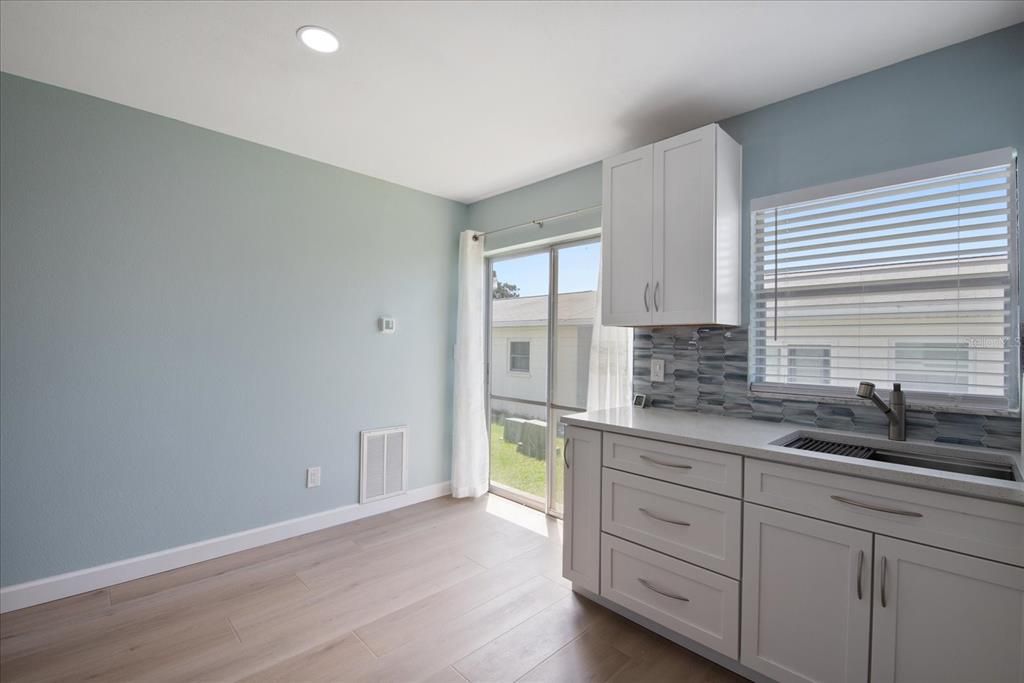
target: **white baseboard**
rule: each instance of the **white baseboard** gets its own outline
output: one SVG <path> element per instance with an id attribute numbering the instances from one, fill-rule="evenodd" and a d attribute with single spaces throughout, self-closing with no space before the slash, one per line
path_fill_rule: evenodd
<path id="1" fill-rule="evenodd" d="M 312 532 L 450 494 L 450 482 L 442 482 L 408 491 L 404 494 L 361 505 L 353 504 L 264 526 L 97 566 L 0 588 L 0 613 L 6 612 L 102 588 Z"/>

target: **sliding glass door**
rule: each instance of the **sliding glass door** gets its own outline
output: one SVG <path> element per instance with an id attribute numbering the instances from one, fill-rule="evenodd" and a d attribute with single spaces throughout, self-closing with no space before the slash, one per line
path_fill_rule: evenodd
<path id="1" fill-rule="evenodd" d="M 560 517 L 562 510 L 562 458 L 564 435 L 559 419 L 562 415 L 585 410 L 592 329 L 600 253 L 598 240 L 567 243 L 490 259 L 491 291 L 488 329 L 490 354 L 488 366 L 490 429 L 490 475 L 491 491 Z"/>

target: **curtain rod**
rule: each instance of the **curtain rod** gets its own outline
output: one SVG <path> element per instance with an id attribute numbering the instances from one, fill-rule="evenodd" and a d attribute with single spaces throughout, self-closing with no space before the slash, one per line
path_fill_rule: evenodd
<path id="1" fill-rule="evenodd" d="M 564 218 L 588 211 L 601 208 L 601 204 L 591 206 L 582 208 L 544 218 L 535 219 L 522 223 L 508 226 L 480 233 L 473 235 L 473 240 L 478 241 L 480 236 L 485 236 L 513 229 L 535 225 L 539 228 L 543 228 L 543 223 Z"/>

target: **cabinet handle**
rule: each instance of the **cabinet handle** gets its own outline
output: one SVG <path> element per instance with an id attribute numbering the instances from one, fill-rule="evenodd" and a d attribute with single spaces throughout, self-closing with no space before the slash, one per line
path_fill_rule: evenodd
<path id="1" fill-rule="evenodd" d="M 643 298 L 645 307 L 645 311 L 650 312 L 649 300 L 648 298 L 650 287 L 649 281 L 645 286 Z"/>
<path id="2" fill-rule="evenodd" d="M 662 591 L 653 586 L 649 581 L 643 578 L 638 578 L 638 581 L 646 588 L 656 593 L 669 598 L 686 602 L 690 601 L 688 598 L 675 594 Z"/>
<path id="3" fill-rule="evenodd" d="M 862 502 L 836 495 L 830 495 L 831 499 L 850 505 L 881 512 L 902 516 L 919 518 L 924 517 L 922 513 L 885 507 Z"/>
<path id="4" fill-rule="evenodd" d="M 886 592 L 887 574 L 887 561 L 884 555 L 881 560 L 881 605 L 883 608 L 887 607 L 887 596 Z"/>
<path id="5" fill-rule="evenodd" d="M 662 522 L 682 526 L 690 526 L 690 523 L 682 521 L 674 520 L 658 516 L 658 515 L 651 512 L 644 508 L 639 508 L 639 512 L 651 518 Z"/>
<path id="6" fill-rule="evenodd" d="M 862 600 L 862 576 L 864 560 L 865 555 L 863 550 L 860 550 L 859 553 L 858 565 L 857 580 L 857 596 L 858 600 Z"/>
<path id="7" fill-rule="evenodd" d="M 656 283 L 654 291 L 653 299 L 655 311 L 659 311 L 658 295 L 660 288 L 660 281 Z"/>
<path id="8" fill-rule="evenodd" d="M 569 459 L 567 457 L 568 451 L 571 441 L 572 440 L 567 436 L 563 445 L 563 461 L 567 470 L 571 468 Z"/>
<path id="9" fill-rule="evenodd" d="M 662 462 L 651 457 L 646 455 L 641 454 L 639 457 L 643 460 L 659 466 L 669 467 L 681 469 L 692 469 L 692 466 L 688 465 L 681 464 L 677 464 Z"/>

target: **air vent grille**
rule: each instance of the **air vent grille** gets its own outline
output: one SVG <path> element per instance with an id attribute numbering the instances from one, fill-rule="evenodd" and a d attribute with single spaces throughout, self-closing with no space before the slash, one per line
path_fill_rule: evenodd
<path id="1" fill-rule="evenodd" d="M 803 436 L 799 436 L 784 444 L 783 447 L 855 458 L 865 458 L 871 455 L 875 449 L 865 446 L 835 442 Z"/>
<path id="2" fill-rule="evenodd" d="M 406 488 L 407 457 L 407 428 L 403 427 L 361 431 L 360 504 L 404 493 Z"/>

